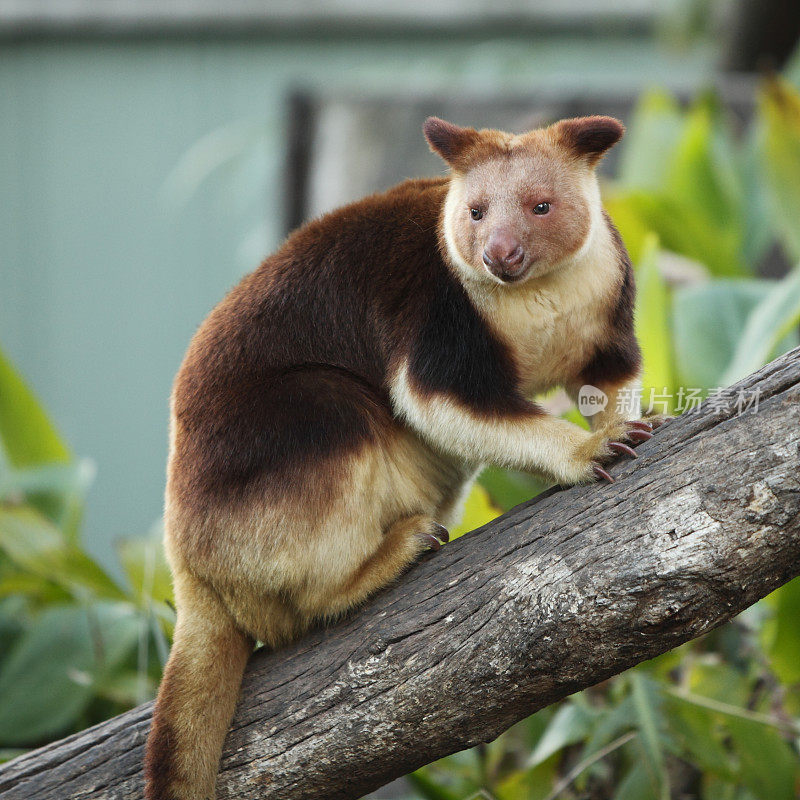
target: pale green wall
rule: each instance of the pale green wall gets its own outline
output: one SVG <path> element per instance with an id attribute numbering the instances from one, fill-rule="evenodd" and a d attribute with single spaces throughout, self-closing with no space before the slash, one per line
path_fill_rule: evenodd
<path id="1" fill-rule="evenodd" d="M 582 39 L 552 36 L 543 39 L 481 41 L 475 37 L 435 38 L 244 40 L 47 40 L 0 44 L 0 341 L 36 388 L 78 454 L 93 456 L 100 468 L 88 511 L 87 534 L 91 548 L 110 564 L 111 542 L 122 535 L 142 532 L 160 515 L 166 447 L 167 399 L 171 380 L 191 333 L 224 291 L 257 262 L 253 254 L 242 260 L 239 248 L 253 218 L 264 217 L 264 246 L 273 247 L 280 238 L 285 95 L 299 85 L 325 90 L 400 92 L 435 90 L 457 93 L 495 91 L 520 92 L 532 87 L 637 87 L 666 81 L 676 87 L 701 85 L 712 73 L 710 56 L 701 50 L 669 56 L 647 39 L 607 38 L 597 34 Z M 159 197 L 164 179 L 189 146 L 219 126 L 248 115 L 264 127 L 267 137 L 262 169 L 249 176 L 263 186 L 260 209 L 237 194 L 238 182 L 223 175 L 181 209 L 165 210 Z"/>

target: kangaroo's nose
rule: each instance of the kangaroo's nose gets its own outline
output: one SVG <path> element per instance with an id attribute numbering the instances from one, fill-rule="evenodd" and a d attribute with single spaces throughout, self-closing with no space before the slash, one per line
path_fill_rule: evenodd
<path id="1" fill-rule="evenodd" d="M 524 250 L 516 237 L 508 231 L 498 230 L 491 234 L 483 252 L 483 261 L 493 271 L 500 269 L 504 272 L 513 272 L 513 268 L 521 264 L 524 259 Z"/>

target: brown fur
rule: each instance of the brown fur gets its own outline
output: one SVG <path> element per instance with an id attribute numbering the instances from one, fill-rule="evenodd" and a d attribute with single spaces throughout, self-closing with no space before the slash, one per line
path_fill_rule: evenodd
<path id="1" fill-rule="evenodd" d="M 175 597 L 180 611 L 169 661 L 160 688 L 146 753 L 147 796 L 161 800 L 181 800 L 186 797 L 213 798 L 219 758 L 219 744 L 223 739 L 233 712 L 244 667 L 253 646 L 253 640 L 239 630 L 212 589 L 179 570 L 175 575 Z"/>
<path id="2" fill-rule="evenodd" d="M 432 147 L 454 167 L 451 178 L 411 180 L 307 224 L 227 295 L 195 335 L 174 385 L 166 505 L 166 548 L 175 579 L 178 618 L 175 640 L 157 702 L 146 755 L 147 800 L 207 800 L 213 797 L 217 764 L 247 656 L 255 639 L 276 647 L 298 635 L 316 620 L 338 616 L 396 578 L 427 548 L 438 524 L 456 521 L 461 496 L 481 464 L 489 462 L 542 472 L 566 483 L 591 479 L 593 462 L 606 454 L 609 434 L 618 435 L 622 417 L 608 410 L 593 434 L 546 414 L 532 401 L 535 394 L 558 384 L 575 390 L 588 380 L 617 392 L 635 380 L 640 365 L 632 325 L 633 283 L 624 247 L 601 208 L 593 168 L 605 140 L 597 124 L 578 121 L 516 136 L 497 131 L 474 131 L 432 119 L 424 127 Z M 506 281 L 488 272 L 481 258 L 488 239 L 498 228 L 521 243 L 526 254 L 519 277 Z M 533 214 L 530 208 L 545 200 L 552 205 L 546 217 Z M 469 215 L 476 204 L 486 212 L 478 225 Z"/>
<path id="3" fill-rule="evenodd" d="M 596 116 L 592 117 L 560 121 L 555 128 L 562 144 L 570 150 L 574 156 L 587 159 L 590 164 L 594 165 L 608 149 L 619 141 L 624 133 L 624 127 L 618 120 L 608 117 Z"/>

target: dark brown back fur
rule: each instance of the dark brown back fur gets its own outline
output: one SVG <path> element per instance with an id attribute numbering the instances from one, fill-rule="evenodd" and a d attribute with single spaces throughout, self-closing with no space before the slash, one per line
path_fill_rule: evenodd
<path id="1" fill-rule="evenodd" d="M 175 384 L 176 455 L 171 487 L 176 497 L 194 505 L 202 498 L 242 492 L 257 479 L 260 487 L 288 493 L 302 483 L 301 471 L 306 460 L 334 457 L 382 434 L 393 425 L 388 393 L 389 366 L 408 353 L 413 376 L 422 389 L 450 391 L 474 408 L 507 411 L 524 402 L 516 393 L 514 367 L 502 344 L 493 336 L 442 259 L 438 238 L 439 215 L 448 186 L 445 178 L 413 180 L 322 217 L 292 234 L 283 247 L 236 287 L 212 313 L 194 339 Z"/>

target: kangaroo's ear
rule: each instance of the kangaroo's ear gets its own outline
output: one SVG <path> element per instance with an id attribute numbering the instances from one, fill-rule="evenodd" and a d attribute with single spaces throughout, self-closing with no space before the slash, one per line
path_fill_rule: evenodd
<path id="1" fill-rule="evenodd" d="M 586 159 L 592 167 L 601 159 L 605 152 L 621 139 L 625 131 L 623 124 L 615 118 L 604 116 L 593 116 L 563 120 L 555 124 L 560 143 L 577 156 Z"/>
<path id="2" fill-rule="evenodd" d="M 435 117 L 428 117 L 423 126 L 423 131 L 431 150 L 441 156 L 448 164 L 456 169 L 464 169 L 468 162 L 468 154 L 480 141 L 480 133 L 472 128 L 463 128 Z"/>

